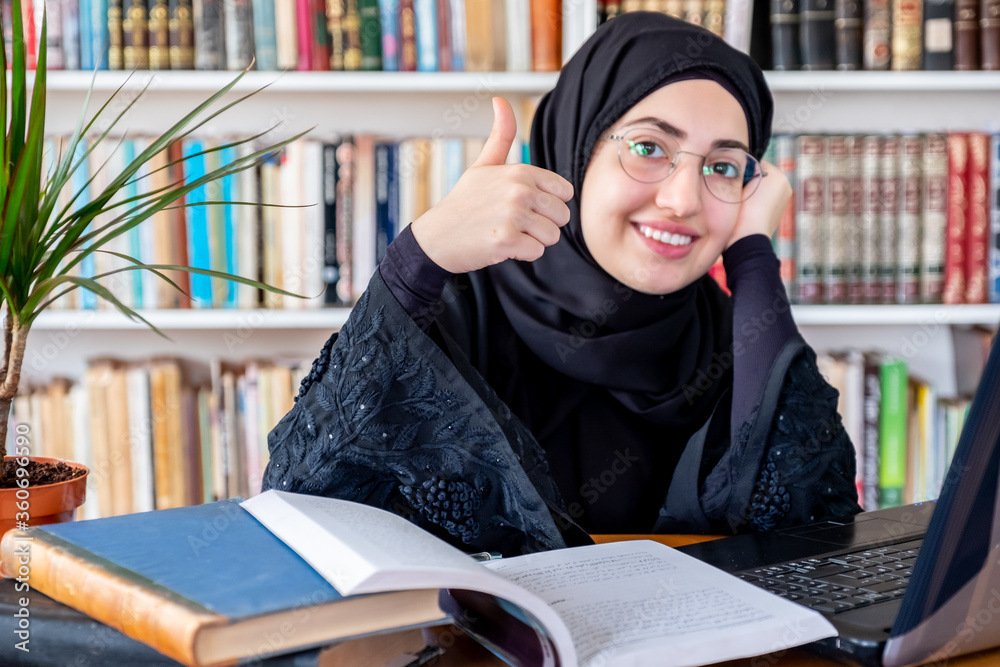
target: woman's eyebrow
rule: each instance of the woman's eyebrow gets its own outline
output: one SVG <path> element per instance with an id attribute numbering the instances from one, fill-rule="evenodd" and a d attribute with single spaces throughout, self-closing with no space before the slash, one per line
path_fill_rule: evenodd
<path id="1" fill-rule="evenodd" d="M 630 121 L 624 127 L 628 127 L 641 124 L 651 124 L 655 126 L 665 133 L 680 140 L 685 140 L 688 136 L 686 132 L 659 118 L 647 116 Z M 719 139 L 712 143 L 712 149 L 721 148 L 734 148 L 749 153 L 749 149 L 746 144 L 740 141 L 731 139 Z"/>

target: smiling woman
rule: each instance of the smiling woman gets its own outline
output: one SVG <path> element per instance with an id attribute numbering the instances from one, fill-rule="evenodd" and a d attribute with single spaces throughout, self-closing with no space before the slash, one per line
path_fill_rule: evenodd
<path id="1" fill-rule="evenodd" d="M 351 499 L 391 509 L 464 548 L 512 553 L 560 547 L 588 540 L 586 533 L 725 532 L 764 530 L 857 512 L 854 451 L 836 412 L 837 394 L 823 379 L 792 318 L 769 239 L 792 192 L 787 179 L 775 166 L 760 161 L 770 137 L 772 98 L 757 64 L 707 31 L 661 14 L 627 13 L 600 27 L 565 66 L 554 89 L 542 99 L 532 124 L 530 165 L 504 164 L 517 129 L 511 107 L 497 97 L 493 131 L 478 159 L 443 200 L 415 221 L 395 241 L 344 328 L 330 339 L 301 388 L 295 407 L 269 435 L 271 457 L 263 486 Z M 732 296 L 727 296 L 706 272 L 722 255 Z"/>

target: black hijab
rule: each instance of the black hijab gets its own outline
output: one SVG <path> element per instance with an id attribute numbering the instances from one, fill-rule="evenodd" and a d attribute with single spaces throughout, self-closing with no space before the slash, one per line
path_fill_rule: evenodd
<path id="1" fill-rule="evenodd" d="M 730 371 L 720 354 L 732 345 L 732 316 L 729 300 L 708 275 L 675 293 L 662 296 L 641 294 L 617 282 L 598 265 L 586 247 L 581 229 L 579 199 L 585 172 L 597 139 L 638 101 L 665 84 L 687 78 L 709 78 L 720 82 L 739 102 L 746 113 L 751 153 L 761 158 L 770 138 L 772 99 L 760 68 L 747 56 L 704 29 L 661 14 L 630 11 L 600 26 L 564 67 L 554 89 L 543 97 L 535 114 L 530 137 L 531 163 L 558 173 L 572 183 L 577 196 L 568 203 L 572 215 L 559 240 L 536 262 L 507 261 L 488 269 L 504 311 L 519 337 L 546 365 L 581 382 L 605 387 L 627 410 L 655 424 L 678 428 L 687 434 L 705 421 L 729 382 Z"/>

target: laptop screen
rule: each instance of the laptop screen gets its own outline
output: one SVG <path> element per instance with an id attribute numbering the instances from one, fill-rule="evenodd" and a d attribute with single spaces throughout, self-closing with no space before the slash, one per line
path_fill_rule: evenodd
<path id="1" fill-rule="evenodd" d="M 938 610 L 961 588 L 980 572 L 989 551 L 997 502 L 998 478 L 1000 473 L 1000 353 L 995 338 L 945 481 L 891 635 L 895 637 L 911 630 Z M 964 619 L 954 619 L 954 626 L 958 626 Z"/>

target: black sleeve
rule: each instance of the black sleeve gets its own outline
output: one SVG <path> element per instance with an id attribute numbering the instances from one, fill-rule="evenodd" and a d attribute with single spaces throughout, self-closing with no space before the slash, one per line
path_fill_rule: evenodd
<path id="1" fill-rule="evenodd" d="M 386 253 L 378 268 L 381 277 L 392 294 L 403 309 L 423 331 L 433 322 L 437 310 L 436 306 L 448 281 L 452 274 L 438 266 L 427 256 L 414 237 L 410 226 L 406 226 L 387 248 Z"/>

